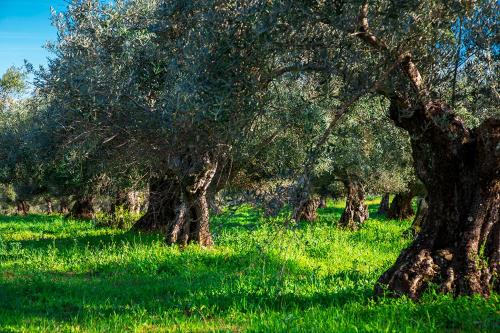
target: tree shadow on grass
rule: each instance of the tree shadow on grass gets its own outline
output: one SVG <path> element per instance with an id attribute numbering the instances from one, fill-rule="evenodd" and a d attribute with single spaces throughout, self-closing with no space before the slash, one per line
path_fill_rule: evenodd
<path id="1" fill-rule="evenodd" d="M 306 290 L 305 285 L 312 283 L 307 277 L 312 271 L 289 266 L 295 263 L 285 262 L 261 253 L 256 252 L 234 255 L 217 254 L 209 252 L 178 252 L 163 259 L 156 269 L 143 272 L 137 270 L 137 263 L 131 262 L 127 265 L 111 264 L 99 267 L 98 271 L 81 273 L 40 271 L 27 275 L 0 276 L 0 309 L 2 313 L 3 325 L 16 325 L 20 318 L 45 318 L 62 322 L 83 322 L 90 317 L 105 317 L 128 314 L 131 308 L 138 307 L 145 310 L 151 315 L 160 315 L 165 312 L 188 317 L 196 314 L 197 309 L 208 309 L 210 315 L 219 315 L 236 308 L 239 312 L 270 310 L 283 311 L 289 309 L 306 309 L 317 306 L 339 306 L 351 302 L 362 302 L 372 293 L 368 288 L 362 289 L 354 287 L 339 288 L 336 292 L 329 291 L 304 293 L 285 288 L 285 280 L 292 281 L 298 289 Z M 354 282 L 367 278 L 358 272 L 342 272 L 324 277 L 329 281 L 350 280 Z M 263 266 L 267 267 L 266 272 L 262 273 Z"/>
<path id="2" fill-rule="evenodd" d="M 47 222 L 48 219 L 51 220 L 63 218 L 61 216 L 57 215 L 50 215 L 34 214 L 30 214 L 28 215 L 0 215 L 0 223 L 17 223 L 34 222 L 38 222 L 42 221 Z"/>
<path id="3" fill-rule="evenodd" d="M 158 241 L 164 242 L 164 236 L 158 233 L 140 233 L 133 231 L 128 231 L 121 233 L 113 234 L 91 235 L 82 235 L 70 237 L 33 239 L 17 241 L 14 242 L 22 248 L 29 249 L 40 249 L 55 248 L 59 250 L 70 249 L 79 249 L 87 247 L 96 248 L 98 249 L 109 245 L 125 243 L 134 244 L 149 245 L 153 242 Z"/>

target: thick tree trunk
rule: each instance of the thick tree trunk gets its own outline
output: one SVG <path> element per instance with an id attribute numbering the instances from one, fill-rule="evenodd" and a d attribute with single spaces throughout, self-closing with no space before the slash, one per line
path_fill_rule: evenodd
<path id="1" fill-rule="evenodd" d="M 390 197 L 389 193 L 384 193 L 384 195 L 382 196 L 378 211 L 378 214 L 382 215 L 386 215 L 389 211 L 389 203 Z"/>
<path id="2" fill-rule="evenodd" d="M 150 180 L 149 191 L 149 201 L 146 213 L 134 224 L 133 229 L 134 230 L 145 232 L 159 232 L 166 233 L 168 229 L 168 225 L 172 223 L 176 217 L 176 210 L 181 203 L 181 197 L 180 186 L 175 176 L 171 175 L 153 178 Z"/>
<path id="3" fill-rule="evenodd" d="M 369 217 L 368 207 L 364 202 L 364 191 L 363 187 L 360 183 L 353 181 L 346 181 L 344 184 L 346 188 L 347 192 L 346 206 L 344 211 L 339 221 L 339 226 L 350 229 L 355 230 Z"/>
<path id="4" fill-rule="evenodd" d="M 195 162 L 191 159 L 186 158 L 186 166 L 175 174 L 170 172 L 169 176 L 155 179 L 150 182 L 150 191 L 148 211 L 134 226 L 134 230 L 153 231 L 160 231 L 166 234 L 166 240 L 168 244 L 177 244 L 184 246 L 192 242 L 205 246 L 211 246 L 213 243 L 209 228 L 209 205 L 207 197 L 207 190 L 213 180 L 217 167 L 217 162 L 213 162 L 208 154 Z"/>
<path id="5" fill-rule="evenodd" d="M 400 70 L 395 75 L 403 73 L 412 87 L 412 92 L 393 91 L 389 85 L 379 85 L 379 92 L 390 99 L 390 115 L 396 125 L 406 130 L 410 135 L 416 173 L 427 189 L 428 210 L 422 224 L 422 230 L 410 246 L 402 252 L 393 266 L 380 277 L 375 288 L 376 294 L 382 294 L 386 291 L 393 295 L 406 295 L 414 299 L 418 298 L 431 282 L 437 284 L 442 291 L 457 294 L 477 294 L 488 296 L 493 288 L 499 289 L 500 230 L 500 119 L 487 119 L 476 129 L 468 129 L 446 104 L 430 100 L 430 94 L 410 52 L 391 51 L 385 42 L 373 34 L 368 23 L 368 2 L 364 2 L 359 11 L 357 36 L 377 52 L 395 63 L 394 69 Z M 398 81 L 389 79 L 390 83 Z"/>
<path id="6" fill-rule="evenodd" d="M 437 284 L 442 291 L 457 294 L 480 294 L 488 297 L 493 286 L 498 289 L 499 277 L 500 243 L 500 149 L 500 119 L 487 119 L 478 129 L 470 130 L 465 128 L 462 121 L 454 115 L 446 105 L 438 102 L 428 102 L 424 105 L 407 110 L 400 99 L 392 98 L 390 110 L 392 119 L 400 126 L 410 132 L 416 172 L 428 190 L 428 210 L 422 221 L 421 231 L 410 246 L 402 252 L 394 265 L 381 276 L 376 286 L 376 294 L 382 294 L 386 291 L 393 295 L 407 295 L 414 299 L 418 298 L 426 288 L 430 282 Z"/>
<path id="7" fill-rule="evenodd" d="M 17 211 L 18 215 L 26 215 L 29 213 L 30 207 L 29 203 L 27 201 L 23 200 L 18 200 L 17 203 Z"/>
<path id="8" fill-rule="evenodd" d="M 293 219 L 296 221 L 301 221 L 314 222 L 317 218 L 317 210 L 320 205 L 320 198 L 312 197 L 301 201 L 294 211 Z"/>
<path id="9" fill-rule="evenodd" d="M 169 225 L 169 229 L 167 233 L 167 243 L 171 244 L 175 243 L 184 246 L 191 242 L 198 243 L 203 246 L 210 246 L 213 244 L 209 228 L 209 207 L 206 194 L 200 193 L 194 195 L 185 193 L 181 204 L 177 209 L 176 219 Z"/>
<path id="10" fill-rule="evenodd" d="M 181 172 L 184 176 L 180 182 L 181 196 L 181 201 L 176 210 L 176 216 L 174 221 L 168 225 L 167 235 L 166 239 L 168 244 L 177 244 L 184 246 L 191 242 L 195 242 L 203 246 L 211 246 L 213 243 L 209 228 L 209 206 L 207 198 L 207 190 L 213 179 L 217 169 L 217 161 L 213 161 L 208 154 L 194 163 L 189 159 L 189 168 Z"/>
<path id="11" fill-rule="evenodd" d="M 49 215 L 53 213 L 53 208 L 52 201 L 49 199 L 45 199 L 46 205 L 46 213 Z"/>
<path id="12" fill-rule="evenodd" d="M 82 198 L 78 198 L 74 204 L 69 214 L 72 217 L 78 219 L 87 219 L 85 220 L 93 219 L 95 215 L 94 203 L 94 199 L 91 197 L 84 197 Z"/>
<path id="13" fill-rule="evenodd" d="M 403 220 L 407 219 L 413 216 L 415 213 L 413 209 L 412 204 L 413 195 L 412 191 L 406 191 L 408 192 L 399 193 L 395 195 L 390 206 L 389 210 L 387 214 L 388 218 L 392 219 Z"/>

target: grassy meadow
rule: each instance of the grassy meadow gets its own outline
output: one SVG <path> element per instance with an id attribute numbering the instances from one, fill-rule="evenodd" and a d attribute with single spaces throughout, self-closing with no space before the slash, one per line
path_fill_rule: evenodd
<path id="1" fill-rule="evenodd" d="M 315 224 L 284 225 L 280 219 L 264 221 L 254 209 L 245 206 L 211 219 L 215 247 L 204 250 L 193 244 L 182 250 L 165 245 L 161 235 L 149 235 L 96 226 L 91 222 L 66 220 L 59 216 L 0 217 L 0 332 L 500 332 L 499 294 L 495 294 L 488 300 L 475 297 L 453 298 L 431 290 L 417 303 L 405 299 L 373 298 L 373 286 L 380 274 L 392 264 L 401 250 L 411 241 L 403 234 L 411 223 L 386 220 L 376 215 L 378 201 L 369 201 L 371 217 L 359 231 L 354 232 L 336 229 L 336 223 L 342 211 L 342 202 L 332 202 L 319 212 L 320 218 Z"/>

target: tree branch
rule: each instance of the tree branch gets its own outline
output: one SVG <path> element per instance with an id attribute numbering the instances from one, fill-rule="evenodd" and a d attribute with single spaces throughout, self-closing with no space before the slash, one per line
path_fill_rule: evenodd
<path id="1" fill-rule="evenodd" d="M 370 30 L 368 20 L 368 4 L 366 0 L 360 8 L 358 19 L 358 30 L 354 35 L 359 38 L 367 44 L 381 53 L 387 58 L 391 58 L 396 64 L 400 64 L 402 69 L 410 81 L 413 87 L 422 101 L 427 101 L 429 94 L 422 77 L 417 67 L 414 63 L 410 52 L 397 53 L 390 50 L 386 43 L 381 39 L 377 38 Z"/>

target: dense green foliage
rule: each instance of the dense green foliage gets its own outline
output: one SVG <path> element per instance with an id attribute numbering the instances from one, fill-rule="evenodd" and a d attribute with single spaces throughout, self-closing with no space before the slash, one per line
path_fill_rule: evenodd
<path id="1" fill-rule="evenodd" d="M 376 201 L 368 201 L 373 217 L 357 233 L 331 227 L 341 214 L 343 202 L 330 202 L 327 208 L 321 210 L 318 223 L 284 227 L 279 219 L 266 221 L 254 210 L 245 206 L 212 219 L 212 229 L 216 246 L 208 251 L 192 245 L 182 250 L 164 245 L 163 237 L 96 227 L 91 223 L 64 219 L 58 216 L 1 217 L 0 225 L 0 331 L 61 331 L 122 332 L 205 331 L 358 332 L 411 332 L 460 331 L 495 332 L 500 322 L 498 310 L 499 297 L 496 293 L 489 299 L 462 297 L 456 299 L 429 291 L 418 304 L 406 299 L 372 298 L 374 281 L 395 260 L 400 250 L 410 241 L 403 236 L 410 222 L 388 221 L 376 215 Z"/>

